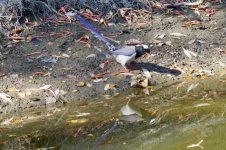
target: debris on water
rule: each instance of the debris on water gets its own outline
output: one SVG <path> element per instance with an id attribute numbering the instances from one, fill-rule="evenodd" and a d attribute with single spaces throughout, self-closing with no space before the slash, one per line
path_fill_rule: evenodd
<path id="1" fill-rule="evenodd" d="M 85 123 L 89 121 L 90 120 L 85 118 L 82 118 L 78 119 L 70 120 L 66 121 L 66 122 L 74 124 L 81 124 Z"/>
<path id="2" fill-rule="evenodd" d="M 194 105 L 194 107 L 201 107 L 206 106 L 210 106 L 210 104 L 208 103 L 202 103 Z"/>
<path id="3" fill-rule="evenodd" d="M 202 140 L 196 144 L 192 144 L 188 146 L 187 147 L 187 148 L 200 147 L 202 149 L 204 149 L 204 147 L 200 145 L 204 140 Z"/>
<path id="4" fill-rule="evenodd" d="M 89 116 L 91 114 L 89 113 L 79 113 L 75 116 L 78 117 L 82 117 Z"/>
<path id="5" fill-rule="evenodd" d="M 187 92 L 188 93 L 192 90 L 198 87 L 199 83 L 195 83 L 197 84 L 192 84 L 188 87 Z"/>
<path id="6" fill-rule="evenodd" d="M 14 118 L 15 117 L 10 117 L 12 118 L 9 118 L 1 122 L 0 125 L 9 125 L 12 121 Z"/>

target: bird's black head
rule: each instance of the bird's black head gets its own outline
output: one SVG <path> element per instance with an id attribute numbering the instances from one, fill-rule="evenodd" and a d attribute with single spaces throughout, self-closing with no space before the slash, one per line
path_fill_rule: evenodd
<path id="1" fill-rule="evenodd" d="M 136 45 L 135 48 L 136 54 L 136 58 L 138 58 L 146 53 L 150 53 L 150 49 L 148 45 Z"/>

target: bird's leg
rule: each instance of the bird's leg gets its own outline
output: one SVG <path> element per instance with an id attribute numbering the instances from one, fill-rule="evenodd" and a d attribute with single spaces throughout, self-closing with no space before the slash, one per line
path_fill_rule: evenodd
<path id="1" fill-rule="evenodd" d="M 124 66 L 122 66 L 124 67 L 120 69 L 120 73 L 129 73 L 130 72 L 128 68 Z"/>
<path id="2" fill-rule="evenodd" d="M 67 12 L 65 8 L 66 7 L 61 7 L 58 11 L 58 12 L 66 14 Z M 72 22 L 72 17 L 68 16 L 66 16 L 70 23 Z"/>

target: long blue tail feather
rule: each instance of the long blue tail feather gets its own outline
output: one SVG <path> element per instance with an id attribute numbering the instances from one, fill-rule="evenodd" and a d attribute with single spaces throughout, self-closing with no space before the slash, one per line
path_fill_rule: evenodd
<path id="1" fill-rule="evenodd" d="M 110 51 L 114 51 L 117 50 L 117 47 L 116 47 L 109 42 L 105 37 L 95 30 L 93 26 L 87 21 L 79 15 L 77 13 L 76 17 L 78 21 L 82 24 L 97 38 L 101 41 L 108 47 Z"/>

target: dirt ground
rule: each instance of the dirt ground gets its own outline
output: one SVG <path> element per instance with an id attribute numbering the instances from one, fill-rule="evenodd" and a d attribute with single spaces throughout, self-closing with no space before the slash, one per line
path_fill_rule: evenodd
<path id="1" fill-rule="evenodd" d="M 0 101 L 0 113 L 5 113 L 22 111 L 56 104 L 67 103 L 78 100 L 91 100 L 98 97 L 113 95 L 131 88 L 130 84 L 133 77 L 128 74 L 116 74 L 121 67 L 108 52 L 107 48 L 99 41 L 87 31 L 77 22 L 71 23 L 44 23 L 32 30 L 25 32 L 26 35 L 38 36 L 29 42 L 19 42 L 15 43 L 2 38 L 0 49 L 0 93 L 5 93 L 12 102 Z M 142 72 L 142 68 L 146 68 L 151 74 L 154 88 L 156 89 L 176 83 L 198 78 L 202 79 L 212 75 L 217 75 L 225 69 L 226 63 L 226 9 L 225 5 L 218 5 L 213 7 L 218 10 L 210 17 L 205 17 L 205 13 L 200 15 L 189 13 L 190 20 L 202 20 L 199 24 L 186 28 L 181 27 L 186 21 L 182 18 L 176 15 L 171 15 L 163 13 L 154 13 L 147 27 L 140 29 L 132 29 L 119 23 L 112 26 L 99 25 L 95 24 L 96 28 L 105 35 L 115 34 L 114 39 L 121 42 L 116 46 L 122 46 L 132 39 L 138 40 L 150 45 L 151 49 L 151 57 L 144 56 L 132 64 L 138 69 L 130 72 L 135 76 Z M 42 33 L 60 33 L 63 31 L 71 31 L 72 35 L 62 38 L 57 37 L 53 35 L 41 37 Z M 83 44 L 76 41 L 83 35 L 88 35 L 90 39 L 90 45 Z M 91 74 L 103 74 L 100 78 L 96 79 L 91 78 Z M 101 67 L 101 63 L 109 61 L 106 65 Z M 189 53 L 190 50 L 194 53 Z M 109 88 L 106 88 L 107 83 Z M 50 63 L 45 61 L 51 61 Z"/>

